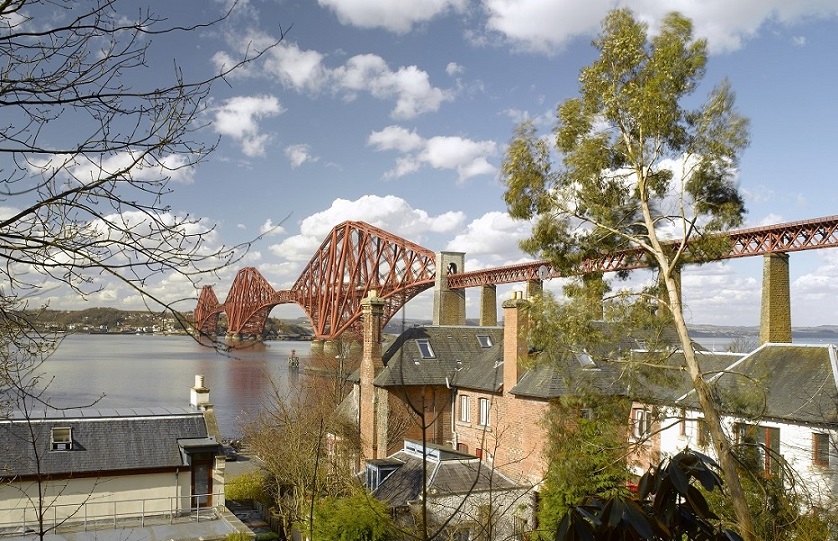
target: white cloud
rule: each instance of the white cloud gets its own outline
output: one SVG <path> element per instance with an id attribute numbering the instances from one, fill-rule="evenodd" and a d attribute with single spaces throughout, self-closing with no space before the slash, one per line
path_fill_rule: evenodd
<path id="1" fill-rule="evenodd" d="M 389 0 L 318 0 L 319 5 L 333 10 L 342 24 L 356 26 L 362 28 L 381 28 L 396 33 L 405 33 L 411 30 L 415 24 L 427 22 L 441 15 L 451 11 L 463 11 L 468 4 L 467 0 L 400 0 L 396 2 Z"/>
<path id="2" fill-rule="evenodd" d="M 290 237 L 279 244 L 270 247 L 271 252 L 276 256 L 286 261 L 304 262 L 310 259 L 333 228 L 346 220 L 362 221 L 409 240 L 421 244 L 422 235 L 430 233 L 449 233 L 460 228 L 465 220 L 465 214 L 461 212 L 446 212 L 436 216 L 429 215 L 426 211 L 412 208 L 404 199 L 391 195 L 385 196 L 367 195 L 355 200 L 336 199 L 329 208 L 306 218 L 300 223 L 300 234 Z"/>
<path id="3" fill-rule="evenodd" d="M 259 230 L 261 235 L 274 236 L 280 235 L 286 231 L 282 226 L 278 224 L 274 224 L 270 218 L 261 225 Z"/>
<path id="4" fill-rule="evenodd" d="M 292 168 L 296 168 L 307 162 L 315 162 L 319 160 L 319 158 L 312 155 L 308 144 L 297 144 L 286 147 L 284 151 L 291 164 Z"/>
<path id="5" fill-rule="evenodd" d="M 230 137 L 239 142 L 244 153 L 251 157 L 263 155 L 267 144 L 271 139 L 271 135 L 261 133 L 259 123 L 262 119 L 276 116 L 284 112 L 277 98 L 273 96 L 238 96 L 226 100 L 222 106 L 214 108 L 215 118 L 213 125 L 216 132 Z"/>
<path id="6" fill-rule="evenodd" d="M 422 165 L 428 165 L 436 169 L 456 170 L 461 183 L 474 176 L 495 174 L 496 168 L 487 161 L 489 157 L 497 153 L 497 144 L 492 141 L 478 141 L 452 136 L 439 136 L 426 139 L 400 126 L 388 126 L 382 130 L 371 134 L 368 139 L 368 145 L 373 146 L 377 151 L 396 150 L 404 155 L 397 160 L 397 165 L 386 174 L 386 176 L 396 178 L 418 171 Z"/>
<path id="7" fill-rule="evenodd" d="M 98 181 L 109 176 L 122 177 L 129 176 L 135 180 L 152 181 L 163 178 L 169 178 L 174 181 L 185 184 L 193 183 L 194 177 L 194 169 L 189 163 L 189 157 L 181 154 L 170 154 L 159 158 L 130 151 L 126 151 L 110 155 L 101 160 L 89 158 L 82 154 L 54 154 L 43 160 L 29 159 L 28 166 L 30 171 L 37 174 L 53 175 L 63 169 L 67 181 L 84 184 Z"/>
<path id="8" fill-rule="evenodd" d="M 455 76 L 461 74 L 465 71 L 464 67 L 454 62 L 449 62 L 446 67 L 446 73 L 450 76 Z"/>
<path id="9" fill-rule="evenodd" d="M 693 20 L 697 37 L 706 37 L 711 51 L 718 52 L 735 50 L 741 47 L 744 41 L 757 35 L 764 26 L 774 23 L 792 25 L 807 18 L 833 18 L 837 15 L 834 2 L 830 0 L 806 0 L 791 2 L 784 0 L 742 0 L 735 2 L 720 0 L 660 2 L 653 0 L 620 0 L 616 6 L 631 8 L 640 19 L 648 22 L 653 29 L 657 27 L 665 14 L 676 9 Z M 548 53 L 560 50 L 572 39 L 582 36 L 586 37 L 599 32 L 600 22 L 615 4 L 612 0 L 590 0 L 582 4 L 574 0 L 557 0 L 550 2 L 539 0 L 521 0 L 514 2 L 506 0 L 481 0 L 487 16 L 486 29 L 501 34 L 518 47 L 524 50 Z"/>
<path id="10" fill-rule="evenodd" d="M 436 87 L 431 84 L 429 74 L 415 66 L 402 66 L 393 71 L 382 57 L 374 54 L 362 54 L 351 57 L 342 66 L 330 67 L 325 64 L 327 57 L 320 52 L 302 49 L 295 43 L 283 42 L 268 51 L 263 65 L 265 74 L 276 79 L 287 88 L 316 95 L 321 92 L 331 92 L 348 100 L 356 99 L 359 93 L 366 93 L 380 100 L 391 100 L 396 102 L 390 116 L 396 118 L 409 119 L 425 113 L 437 111 L 443 103 L 454 98 L 454 91 Z M 216 63 L 224 60 L 226 54 L 220 53 L 213 58 Z"/>
<path id="11" fill-rule="evenodd" d="M 501 266 L 520 261 L 522 254 L 518 245 L 519 241 L 529 236 L 531 232 L 531 223 L 514 219 L 504 212 L 493 211 L 485 214 L 469 223 L 464 231 L 456 235 L 446 246 L 446 250 L 465 252 L 469 257 L 473 257 L 486 264 L 479 267 L 490 266 Z M 469 268 L 473 269 L 477 262 L 472 262 Z"/>

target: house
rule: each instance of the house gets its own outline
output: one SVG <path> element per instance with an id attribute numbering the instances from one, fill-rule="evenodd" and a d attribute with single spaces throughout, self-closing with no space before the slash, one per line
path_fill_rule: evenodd
<path id="1" fill-rule="evenodd" d="M 723 407 L 723 426 L 736 444 L 753 459 L 766 476 L 781 475 L 786 482 L 792 483 L 817 507 L 835 507 L 838 495 L 838 364 L 835 345 L 812 345 L 767 343 L 731 363 L 709 380 Z M 662 407 L 650 431 L 659 433 L 654 441 L 655 451 L 665 458 L 687 447 L 715 456 L 693 389 L 686 389 L 684 393 L 672 399 L 666 407 Z"/>
<path id="2" fill-rule="evenodd" d="M 82 525 L 86 528 L 104 521 L 112 527 L 124 519 L 137 519 L 142 523 L 155 517 L 171 520 L 204 508 L 207 512 L 224 506 L 224 458 L 209 394 L 201 376 L 196 376 L 189 407 L 167 407 L 116 409 L 94 408 L 16 412 L 0 420 L 0 531 L 35 531 Z"/>
<path id="3" fill-rule="evenodd" d="M 421 441 L 405 440 L 403 448 L 385 459 L 368 460 L 364 474 L 365 484 L 375 497 L 388 505 L 398 523 L 406 525 L 421 523 L 422 505 L 426 505 L 430 531 L 440 530 L 446 534 L 446 538 L 467 539 L 520 539 L 532 518 L 528 499 L 531 487 L 517 484 L 475 456 L 442 445 L 428 444 L 423 447 Z M 423 480 L 427 488 L 423 493 Z"/>
<path id="4" fill-rule="evenodd" d="M 364 459 L 384 460 L 383 448 L 391 453 L 399 435 L 418 439 L 423 430 L 429 442 L 476 456 L 515 482 L 528 485 L 537 491 L 546 471 L 547 429 L 544 422 L 554 401 L 574 395 L 580 387 L 590 392 L 629 398 L 625 430 L 630 465 L 636 474 L 688 447 L 712 453 L 690 381 L 683 368 L 684 360 L 674 341 L 664 361 L 673 376 L 661 378 L 625 378 L 625 360 L 657 354 L 646 350 L 644 342 L 628 339 L 618 347 L 620 358 L 605 358 L 582 351 L 568 351 L 544 363 L 533 363 L 528 340 L 528 301 L 519 296 L 504 302 L 504 327 L 433 326 L 409 328 L 383 353 L 365 354 L 367 395 L 357 391 L 365 377 L 358 377 L 353 399 L 363 442 L 377 441 L 377 446 L 367 446 Z M 800 346 L 789 344 L 766 344 L 749 355 L 698 351 L 699 362 L 720 395 L 725 397 L 725 424 L 734 441 L 759 453 L 768 473 L 780 463 L 771 457 L 782 457 L 819 503 L 825 506 L 838 492 L 838 423 L 838 367 L 833 346 Z M 388 429 L 399 404 L 415 414 L 414 423 L 401 432 Z M 756 411 L 745 398 L 751 395 L 764 399 Z M 374 311 L 365 316 L 365 339 L 374 320 Z"/>

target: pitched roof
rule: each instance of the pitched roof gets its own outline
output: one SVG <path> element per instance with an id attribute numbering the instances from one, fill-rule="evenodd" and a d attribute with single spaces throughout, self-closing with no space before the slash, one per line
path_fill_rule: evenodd
<path id="1" fill-rule="evenodd" d="M 769 344 L 763 345 L 737 362 L 730 365 L 725 372 L 712 380 L 715 391 L 721 399 L 724 410 L 730 413 L 744 412 L 771 418 L 819 424 L 833 424 L 838 422 L 838 356 L 834 345 Z M 683 402 L 691 405 L 695 403 L 694 393 L 690 392 L 683 398 Z"/>
<path id="2" fill-rule="evenodd" d="M 581 392 L 587 393 L 621 395 L 627 393 L 626 385 L 620 377 L 619 366 L 601 360 L 597 361 L 588 356 L 567 351 L 555 358 L 541 360 L 523 374 L 517 383 L 510 391 L 513 395 L 544 399 L 550 399 L 577 395 Z"/>
<path id="3" fill-rule="evenodd" d="M 126 470 L 166 469 L 186 465 L 179 441 L 192 449 L 214 450 L 218 443 L 208 436 L 206 424 L 202 412 L 186 408 L 147 408 L 123 410 L 89 408 L 51 412 L 47 415 L 27 419 L 19 413 L 0 421 L 0 477 L 6 478 L 31 475 L 78 475 Z M 72 428 L 72 450 L 52 450 L 51 436 L 53 428 Z"/>
<path id="4" fill-rule="evenodd" d="M 428 444 L 427 462 L 428 496 L 465 495 L 471 493 L 491 490 L 503 490 L 523 488 L 476 457 L 441 446 Z M 391 507 L 401 507 L 421 498 L 422 482 L 422 457 L 421 444 L 408 440 L 403 449 L 390 456 L 387 460 L 387 465 L 396 466 L 395 471 L 385 478 L 373 492 L 376 497 Z"/>
<path id="5" fill-rule="evenodd" d="M 383 355 L 385 367 L 375 380 L 376 385 L 382 387 L 421 385 L 448 385 L 492 392 L 499 390 L 503 380 L 503 327 L 447 326 L 412 327 L 398 337 Z M 430 351 L 420 349 L 420 342 L 427 340 L 432 356 L 426 355 Z M 481 344 L 481 337 L 486 337 Z"/>

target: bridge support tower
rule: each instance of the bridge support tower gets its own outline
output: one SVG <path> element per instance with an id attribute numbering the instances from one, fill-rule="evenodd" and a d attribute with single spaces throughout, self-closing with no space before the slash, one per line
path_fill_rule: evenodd
<path id="1" fill-rule="evenodd" d="M 778 343 L 792 343 L 791 322 L 791 311 L 789 269 L 789 255 L 785 253 L 769 253 L 764 256 L 760 324 L 760 344 L 771 342 Z"/>
<path id="2" fill-rule="evenodd" d="M 438 252 L 436 256 L 436 273 L 434 289 L 433 312 L 433 325 L 465 325 L 465 289 L 449 289 L 447 278 L 448 274 L 460 273 L 464 271 L 464 252 Z"/>
<path id="3" fill-rule="evenodd" d="M 497 313 L 497 287 L 493 284 L 481 286 L 481 295 L 480 326 L 498 326 Z"/>

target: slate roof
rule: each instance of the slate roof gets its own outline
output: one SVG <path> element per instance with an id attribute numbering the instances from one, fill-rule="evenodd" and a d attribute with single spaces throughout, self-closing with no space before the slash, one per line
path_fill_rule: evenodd
<path id="1" fill-rule="evenodd" d="M 523 488 L 515 483 L 474 456 L 441 446 L 428 444 L 428 448 L 436 449 L 440 451 L 438 460 L 430 456 L 427 460 L 428 490 L 430 496 L 440 496 L 464 494 L 490 490 L 503 490 Z M 422 452 L 409 451 L 411 442 L 414 447 L 419 443 L 407 441 L 402 450 L 388 457 L 387 464 L 401 464 L 396 470 L 383 480 L 373 494 L 377 498 L 393 508 L 404 506 L 421 498 L 422 480 Z"/>
<path id="2" fill-rule="evenodd" d="M 491 392 L 496 392 L 501 388 L 503 380 L 503 327 L 448 326 L 427 326 L 408 329 L 399 336 L 383 355 L 384 369 L 376 378 L 375 385 L 382 387 L 421 385 L 448 385 Z M 423 358 L 417 342 L 420 338 L 427 340 L 434 354 L 433 358 Z M 483 348 L 477 336 L 487 336 L 492 344 Z"/>
<path id="3" fill-rule="evenodd" d="M 756 409 L 755 413 L 770 418 L 817 424 L 838 424 L 838 356 L 834 345 L 773 344 L 763 345 L 737 362 L 730 365 L 727 371 L 712 380 L 715 391 L 721 398 L 724 409 L 729 413 L 735 413 L 740 408 Z M 696 402 L 693 392 L 688 392 L 681 402 L 693 406 Z"/>
<path id="4" fill-rule="evenodd" d="M 181 452 L 180 440 L 188 447 L 212 450 L 219 444 L 209 437 L 202 412 L 186 408 L 98 409 L 91 408 L 51 412 L 45 416 L 28 420 L 19 413 L 0 421 L 0 478 L 33 475 L 53 475 L 80 475 L 94 473 L 169 469 L 185 465 L 185 458 Z M 51 443 L 51 432 L 54 427 L 68 427 L 72 429 L 73 449 L 66 451 L 53 451 Z M 34 431 L 34 439 L 40 458 L 40 469 L 34 453 L 30 428 Z"/>
<path id="5" fill-rule="evenodd" d="M 510 392 L 517 396 L 545 399 L 552 399 L 564 396 L 575 396 L 581 392 L 598 394 L 623 395 L 628 391 L 620 375 L 619 367 L 612 363 L 581 358 L 572 352 L 566 352 L 559 357 L 538 362 L 523 374 Z"/>

